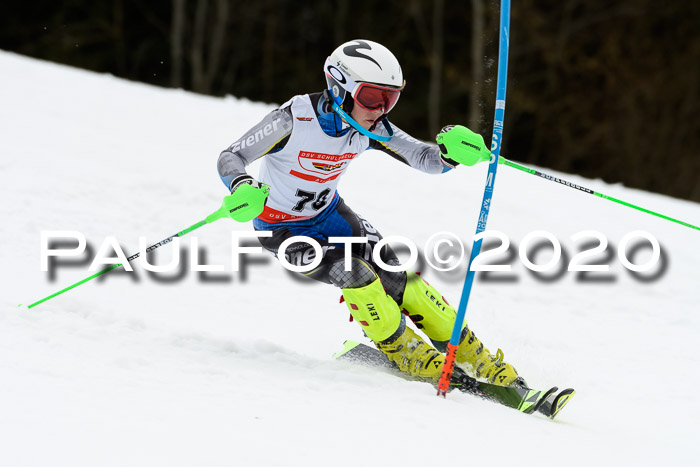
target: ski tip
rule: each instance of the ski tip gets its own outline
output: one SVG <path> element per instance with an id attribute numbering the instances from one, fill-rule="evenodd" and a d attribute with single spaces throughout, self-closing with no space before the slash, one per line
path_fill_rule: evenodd
<path id="1" fill-rule="evenodd" d="M 554 400 L 552 405 L 551 412 L 548 417 L 553 420 L 567 403 L 568 403 L 575 394 L 575 389 L 569 388 L 562 391 L 558 394 Z"/>
<path id="2" fill-rule="evenodd" d="M 543 393 L 543 394 L 531 409 L 525 413 L 530 413 L 539 412 L 543 406 L 552 395 L 558 391 L 558 387 L 554 386 L 548 390 Z"/>
<path id="3" fill-rule="evenodd" d="M 343 349 L 338 352 L 336 352 L 333 356 L 334 359 L 337 359 L 341 357 L 359 345 L 360 345 L 360 342 L 348 340 L 344 341 L 344 345 Z"/>

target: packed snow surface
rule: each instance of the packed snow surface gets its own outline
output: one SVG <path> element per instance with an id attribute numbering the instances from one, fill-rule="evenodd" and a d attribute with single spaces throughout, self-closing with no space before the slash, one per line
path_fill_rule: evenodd
<path id="1" fill-rule="evenodd" d="M 439 399 L 433 387 L 331 359 L 346 339 L 366 341 L 333 287 L 297 279 L 266 254 L 249 255 L 244 274 L 231 272 L 231 231 L 252 231 L 252 226 L 222 219 L 182 238 L 184 247 L 195 237 L 202 252 L 199 264 L 223 265 L 225 271 L 200 273 L 189 270 L 149 275 L 138 263 L 132 273 L 116 270 L 29 310 L 23 307 L 86 277 L 92 256 L 57 268 L 54 279 L 40 269 L 41 231 L 81 231 L 95 253 L 107 236 L 114 236 L 129 255 L 137 250 L 140 235 L 154 243 L 194 224 L 218 208 L 226 190 L 215 171 L 218 154 L 275 106 L 228 97 L 220 99 L 154 87 L 0 52 L 0 187 L 2 191 L 0 331 L 0 466 L 78 466 L 399 465 L 688 465 L 698 458 L 699 314 L 700 232 L 501 166 L 488 225 L 510 238 L 513 269 L 504 281 L 476 281 L 467 312 L 468 324 L 493 352 L 499 347 L 533 387 L 576 387 L 577 395 L 554 422 L 453 392 Z M 462 167 L 440 177 L 420 173 L 372 150 L 353 163 L 339 187 L 343 198 L 386 236 L 402 234 L 423 249 L 427 238 L 439 231 L 455 232 L 470 248 L 483 190 L 486 166 Z M 572 271 L 544 282 L 524 267 L 516 248 L 525 235 L 538 229 L 553 233 L 570 260 L 584 241 L 569 238 L 580 231 L 598 230 L 610 241 L 606 252 L 591 259 L 611 266 L 608 273 L 590 273 L 584 282 Z M 700 224 L 700 205 L 573 175 L 552 173 L 567 180 L 694 224 Z M 639 229 L 650 233 L 660 242 L 665 271 L 656 267 L 640 281 L 621 265 L 616 252 L 624 235 Z M 458 304 L 465 267 L 447 275 L 417 264 L 448 301 Z M 166 264 L 175 249 L 170 244 L 159 248 L 154 260 Z M 542 265 L 553 253 L 545 248 L 531 258 Z M 645 247 L 632 258 L 639 265 L 652 255 Z M 517 147 L 506 155 L 517 161 Z"/>

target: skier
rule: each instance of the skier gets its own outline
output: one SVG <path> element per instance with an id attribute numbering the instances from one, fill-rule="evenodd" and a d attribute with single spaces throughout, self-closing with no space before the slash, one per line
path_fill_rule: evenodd
<path id="1" fill-rule="evenodd" d="M 323 65 L 328 88 L 322 92 L 296 96 L 271 113 L 220 154 L 217 167 L 221 178 L 234 197 L 254 211 L 253 227 L 259 231 L 271 231 L 273 236 L 259 239 L 263 247 L 276 256 L 282 241 L 295 236 L 310 236 L 324 248 L 323 260 L 307 276 L 339 287 L 354 321 L 360 324 L 366 336 L 403 371 L 415 377 L 436 382 L 440 376 L 456 313 L 438 291 L 413 272 L 391 272 L 383 269 L 372 260 L 372 249 L 382 237 L 369 222 L 347 206 L 336 190 L 339 180 L 352 160 L 367 149 L 377 149 L 414 168 L 430 174 L 445 173 L 459 164 L 470 166 L 482 160 L 460 142 L 473 132 L 462 126 L 445 127 L 438 136 L 439 146 L 418 141 L 389 122 L 387 116 L 396 104 L 405 85 L 399 62 L 386 47 L 368 40 L 354 40 L 337 47 Z M 513 366 L 503 360 L 503 352 L 490 353 L 465 323 L 456 357 L 456 364 L 472 376 L 503 386 L 525 385 Z M 312 245 L 298 241 L 286 250 L 286 260 L 297 265 L 308 265 L 316 258 Z M 352 243 L 351 271 L 345 271 L 345 245 L 329 243 L 329 237 L 367 237 L 367 243 Z M 246 165 L 263 156 L 258 182 L 245 172 Z M 379 254 L 388 265 L 401 264 L 388 245 Z M 433 345 L 427 343 L 407 325 L 405 314 L 429 337 Z"/>

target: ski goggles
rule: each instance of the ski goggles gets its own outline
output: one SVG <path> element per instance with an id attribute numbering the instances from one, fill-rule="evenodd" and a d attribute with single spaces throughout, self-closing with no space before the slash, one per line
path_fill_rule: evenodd
<path id="1" fill-rule="evenodd" d="M 400 88 L 394 88 L 363 82 L 356 85 L 351 94 L 356 104 L 369 111 L 374 111 L 382 108 L 385 114 L 392 110 L 398 101 L 402 90 L 405 85 L 405 80 L 403 84 Z"/>
<path id="2" fill-rule="evenodd" d="M 366 110 L 372 111 L 380 109 L 384 109 L 384 113 L 388 113 L 396 104 L 405 85 L 405 79 L 400 87 L 390 87 L 364 82 L 355 82 L 338 68 L 334 63 L 327 59 L 325 66 L 325 72 L 328 77 L 334 80 L 347 91 L 351 90 L 350 94 L 355 102 Z M 336 102 L 340 105 L 342 102 Z"/>

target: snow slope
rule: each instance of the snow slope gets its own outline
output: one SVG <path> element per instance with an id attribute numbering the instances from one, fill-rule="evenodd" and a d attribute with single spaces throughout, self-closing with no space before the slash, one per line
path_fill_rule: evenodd
<path id="1" fill-rule="evenodd" d="M 603 232 L 614 248 L 628 231 L 646 230 L 659 239 L 668 262 L 666 272 L 651 282 L 638 282 L 611 256 L 611 282 L 579 282 L 572 272 L 550 282 L 537 281 L 516 258 L 512 263 L 515 282 L 476 282 L 467 316 L 471 326 L 491 350 L 500 347 L 533 387 L 575 387 L 578 393 L 556 422 L 521 414 L 459 393 L 439 400 L 432 387 L 331 360 L 346 338 L 363 340 L 359 326 L 351 322 L 335 288 L 295 279 L 265 255 L 255 255 L 245 275 L 230 272 L 231 231 L 253 229 L 224 219 L 191 234 L 206 251 L 206 263 L 226 266 L 215 283 L 185 269 L 183 279 L 161 283 L 135 265 L 135 273 L 113 272 L 30 310 L 16 307 L 37 300 L 87 276 L 87 264 L 60 268 L 53 282 L 40 269 L 41 230 L 80 230 L 96 249 L 111 234 L 131 253 L 144 235 L 153 243 L 197 222 L 216 209 L 226 191 L 215 172 L 217 154 L 273 107 L 234 98 L 219 99 L 157 88 L 0 52 L 0 187 L 2 198 L 0 236 L 0 466 L 98 466 L 365 465 L 586 465 L 689 465 L 700 453 L 697 441 L 700 408 L 693 390 L 700 384 L 698 373 L 699 232 L 501 166 L 488 228 L 503 231 L 516 245 L 530 230 L 550 230 L 572 255 L 576 250 L 571 234 L 591 229 Z M 456 232 L 470 246 L 487 167 L 462 168 L 440 177 L 414 171 L 379 153 L 367 153 L 354 162 L 339 189 L 350 206 L 367 217 L 385 235 L 407 235 L 420 246 L 436 231 Z M 700 221 L 700 205 L 562 173 L 563 178 L 697 225 Z M 462 274 L 441 274 L 426 268 L 425 277 L 456 305 L 461 290 Z M 163 246 L 156 258 L 168 261 L 172 249 Z"/>

